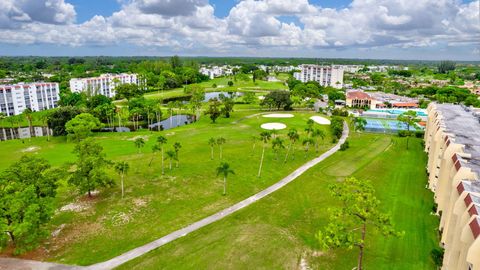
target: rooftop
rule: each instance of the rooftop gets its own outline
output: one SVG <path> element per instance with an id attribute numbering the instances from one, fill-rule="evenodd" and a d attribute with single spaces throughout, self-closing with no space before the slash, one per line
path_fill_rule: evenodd
<path id="1" fill-rule="evenodd" d="M 446 132 L 452 134 L 451 139 L 453 139 L 455 143 L 461 144 L 465 146 L 464 152 L 471 155 L 471 158 L 461 158 L 462 165 L 470 168 L 480 176 L 480 116 L 476 115 L 468 108 L 463 106 L 450 104 L 437 104 L 436 107 L 443 117 L 443 122 Z"/>

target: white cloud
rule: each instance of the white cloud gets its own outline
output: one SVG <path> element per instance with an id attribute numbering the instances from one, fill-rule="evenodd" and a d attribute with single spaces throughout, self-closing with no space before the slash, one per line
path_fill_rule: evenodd
<path id="1" fill-rule="evenodd" d="M 157 14 L 169 17 L 180 16 L 187 16 L 191 15 L 195 12 L 198 7 L 204 6 L 208 4 L 208 0 L 134 0 L 133 5 L 137 6 L 139 10 L 145 13 L 150 14 Z"/>
<path id="2" fill-rule="evenodd" d="M 74 7 L 63 0 L 1 0 L 0 5 L 0 35 L 9 37 L 2 42 L 17 44 L 33 44 L 37 43 L 60 44 L 68 46 L 110 46 L 114 44 L 131 44 L 143 47 L 158 47 L 195 52 L 250 53 L 274 48 L 289 51 L 300 51 L 304 50 L 393 47 L 405 48 L 418 47 L 429 47 L 442 43 L 462 45 L 480 44 L 479 0 L 464 4 L 458 0 L 355 0 L 345 8 L 340 9 L 326 8 L 310 4 L 307 0 L 244 0 L 237 3 L 225 18 L 219 18 L 214 15 L 214 7 L 205 0 L 134 0 L 124 1 L 120 10 L 109 16 L 96 16 L 86 22 L 78 24 L 74 23 L 76 14 Z M 288 22 L 282 21 L 286 16 L 294 19 Z"/>
<path id="3" fill-rule="evenodd" d="M 49 24 L 69 24 L 74 22 L 76 17 L 76 13 L 73 5 L 67 3 L 63 0 L 2 0 L 0 3 L 0 28 L 18 28 L 23 23 L 29 22 L 33 23 L 35 22 Z"/>

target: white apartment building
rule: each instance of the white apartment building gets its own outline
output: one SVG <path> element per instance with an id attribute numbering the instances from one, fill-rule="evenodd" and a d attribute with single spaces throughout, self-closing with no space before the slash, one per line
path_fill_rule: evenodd
<path id="1" fill-rule="evenodd" d="M 294 73 L 294 77 L 302 82 L 316 81 L 322 86 L 330 86 L 336 88 L 343 88 L 343 77 L 344 71 L 342 66 L 334 66 L 312 65 L 299 65 L 300 72 Z"/>
<path id="2" fill-rule="evenodd" d="M 70 88 L 72 92 L 87 92 L 90 94 L 100 94 L 111 98 L 115 96 L 115 86 L 122 84 L 139 84 L 139 80 L 137 74 L 127 74 L 103 74 L 99 77 L 81 78 L 72 78 L 70 81 Z"/>
<path id="3" fill-rule="evenodd" d="M 59 83 L 54 83 L 38 82 L 36 83 L 21 83 L 10 85 L 0 85 L 0 112 L 9 116 L 21 114 L 27 107 L 33 111 L 39 111 L 56 107 L 59 100 Z"/>
<path id="4" fill-rule="evenodd" d="M 273 65 L 272 71 L 276 72 L 280 72 L 287 73 L 292 71 L 296 69 L 296 67 L 289 65 L 291 66 L 283 66 L 275 65 L 274 67 Z"/>
<path id="5" fill-rule="evenodd" d="M 352 73 L 356 73 L 362 69 L 363 69 L 364 66 L 362 65 L 344 65 L 342 66 L 345 72 Z"/>
<path id="6" fill-rule="evenodd" d="M 233 68 L 229 66 L 225 65 L 223 66 L 209 66 L 211 67 L 202 66 L 199 70 L 200 73 L 207 76 L 211 79 L 213 79 L 217 77 L 233 75 Z"/>

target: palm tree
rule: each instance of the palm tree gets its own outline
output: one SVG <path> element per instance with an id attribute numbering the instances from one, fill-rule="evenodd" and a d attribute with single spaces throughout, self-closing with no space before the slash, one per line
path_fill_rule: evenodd
<path id="1" fill-rule="evenodd" d="M 284 144 L 282 139 L 278 137 L 276 137 L 272 142 L 272 149 L 274 150 L 275 156 L 275 160 L 279 159 L 278 158 L 278 153 L 279 149 L 281 149 L 285 148 Z"/>
<path id="2" fill-rule="evenodd" d="M 167 103 L 168 113 L 169 111 L 170 117 L 170 128 L 174 127 L 173 126 L 173 111 L 175 106 L 174 102 L 171 101 Z"/>
<path id="3" fill-rule="evenodd" d="M 325 132 L 322 130 L 318 129 L 314 129 L 311 135 L 311 136 L 316 139 L 314 140 L 315 146 L 315 150 L 317 154 L 318 152 L 318 140 L 315 138 L 321 138 L 322 140 L 323 141 L 325 137 Z"/>
<path id="4" fill-rule="evenodd" d="M 162 114 L 161 105 L 161 101 L 158 101 L 158 102 L 153 108 L 155 114 L 157 126 L 157 131 L 160 131 L 161 126 L 160 123 Z"/>
<path id="5" fill-rule="evenodd" d="M 355 131 L 361 131 L 365 130 L 365 125 L 366 127 L 367 122 L 364 118 L 358 117 L 353 118 L 354 126 Z"/>
<path id="6" fill-rule="evenodd" d="M 30 139 L 31 138 L 33 134 L 32 126 L 33 114 L 32 116 L 33 111 L 29 108 L 26 108 L 23 112 L 22 114 L 24 115 L 28 122 L 29 126 L 29 130 L 31 134 L 31 136 L 29 137 L 29 141 Z"/>
<path id="7" fill-rule="evenodd" d="M 272 138 L 276 138 L 278 133 L 279 132 L 275 129 L 271 130 L 271 132 Z"/>
<path id="8" fill-rule="evenodd" d="M 288 133 L 287 136 L 289 137 L 290 143 L 289 147 L 286 154 L 284 161 L 284 163 L 286 163 L 290 151 L 293 150 L 294 145 L 299 138 L 299 135 L 296 129 L 292 128 Z M 294 156 L 294 150 L 293 152 L 292 157 Z"/>
<path id="9" fill-rule="evenodd" d="M 177 159 L 176 155 L 175 150 L 168 150 L 166 153 L 167 157 L 169 160 L 169 168 L 171 171 L 172 167 L 172 162 L 173 160 L 177 160 Z"/>
<path id="10" fill-rule="evenodd" d="M 314 140 L 312 138 L 308 137 L 304 139 L 302 143 L 305 147 L 305 159 L 307 156 L 307 154 L 309 150 L 310 145 L 314 143 Z"/>
<path id="11" fill-rule="evenodd" d="M 261 175 L 261 173 L 263 162 L 265 150 L 266 145 L 271 138 L 271 133 L 267 131 L 264 131 L 260 133 L 260 137 L 262 142 L 263 142 L 262 156 L 261 157 L 259 169 L 258 173 L 258 177 L 262 176 Z"/>
<path id="12" fill-rule="evenodd" d="M 227 178 L 229 174 L 235 174 L 235 172 L 231 169 L 229 164 L 225 162 L 221 162 L 219 166 L 216 168 L 217 174 L 218 177 L 221 173 L 223 175 L 224 181 L 223 195 L 225 196 L 226 194 L 226 188 Z"/>
<path id="13" fill-rule="evenodd" d="M 219 147 L 220 149 L 220 159 L 222 159 L 223 153 L 222 145 L 226 143 L 226 139 L 222 137 L 218 138 L 217 137 L 216 143 Z"/>
<path id="14" fill-rule="evenodd" d="M 309 119 L 307 122 L 307 128 L 306 126 L 305 130 L 307 134 L 307 136 L 311 136 L 310 135 L 313 131 L 314 130 L 313 127 L 313 123 L 314 123 L 312 119 Z"/>
<path id="15" fill-rule="evenodd" d="M 211 160 L 213 160 L 213 157 L 214 147 L 216 144 L 216 140 L 214 138 L 210 138 L 208 141 L 209 146 L 210 144 L 211 150 Z"/>
<path id="16" fill-rule="evenodd" d="M 164 173 L 164 149 L 163 145 L 167 143 L 167 138 L 161 135 L 157 137 L 157 141 L 158 145 L 160 145 L 161 150 L 162 168 L 162 176 Z"/>
<path id="17" fill-rule="evenodd" d="M 123 161 L 122 161 L 115 164 L 115 170 L 121 177 L 121 183 L 122 199 L 124 196 L 124 177 L 127 173 L 129 169 L 129 165 L 127 162 Z"/>
<path id="18" fill-rule="evenodd" d="M 251 138 L 253 142 L 252 153 L 253 156 L 255 149 L 257 140 L 260 139 L 256 136 L 252 136 Z"/>
<path id="19" fill-rule="evenodd" d="M 138 154 L 139 153 L 141 152 L 141 148 L 144 147 L 145 143 L 145 140 L 144 139 L 140 137 L 141 138 L 136 138 L 134 142 L 134 143 L 138 150 Z"/>
<path id="20" fill-rule="evenodd" d="M 178 156 L 179 150 L 180 150 L 182 146 L 179 142 L 175 142 L 174 145 L 173 145 L 176 157 L 176 166 L 178 169 L 179 165 L 179 161 Z"/>
<path id="21" fill-rule="evenodd" d="M 161 150 L 158 144 L 156 144 L 152 146 L 152 156 L 148 166 L 150 167 L 154 158 L 156 151 L 157 153 L 160 149 Z M 163 157 L 162 158 L 163 160 Z"/>
<path id="22" fill-rule="evenodd" d="M 42 120 L 42 125 L 46 127 L 47 141 L 51 140 L 50 139 L 50 133 L 48 125 L 48 115 L 46 114 L 42 114 L 40 117 L 41 122 Z"/>

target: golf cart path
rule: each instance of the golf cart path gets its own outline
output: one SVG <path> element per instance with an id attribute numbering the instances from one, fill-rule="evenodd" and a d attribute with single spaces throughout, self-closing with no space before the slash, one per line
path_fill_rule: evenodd
<path id="1" fill-rule="evenodd" d="M 95 270 L 101 270 L 112 269 L 141 256 L 155 249 L 173 241 L 210 224 L 220 220 L 242 209 L 263 198 L 284 187 L 306 171 L 332 155 L 340 149 L 340 145 L 344 143 L 348 137 L 349 133 L 348 125 L 344 122 L 344 130 L 342 136 L 336 145 L 318 157 L 309 161 L 278 182 L 244 200 L 203 219 L 171 233 L 144 245 L 131 250 L 109 260 L 99 263 L 84 267 L 72 266 L 63 265 L 62 268 L 38 268 L 41 269 L 72 269 Z M 0 258 L 0 270 L 3 269 L 4 263 L 2 258 Z M 15 267 L 7 269 L 30 269 L 26 268 Z M 36 267 L 31 269 L 37 269 Z M 38 262 L 40 267 L 40 262 Z"/>
<path id="2" fill-rule="evenodd" d="M 348 126 L 344 123 L 344 131 L 340 140 L 336 145 L 318 157 L 306 163 L 278 182 L 254 195 L 238 203 L 181 229 L 171 233 L 152 242 L 129 251 L 121 255 L 104 262 L 92 265 L 86 268 L 92 270 L 98 270 L 111 269 L 119 266 L 124 263 L 141 256 L 153 250 L 188 234 L 223 218 L 244 208 L 261 199 L 285 186 L 291 182 L 306 171 L 327 158 L 339 150 L 340 145 L 344 143 L 348 136 L 349 132 Z"/>

